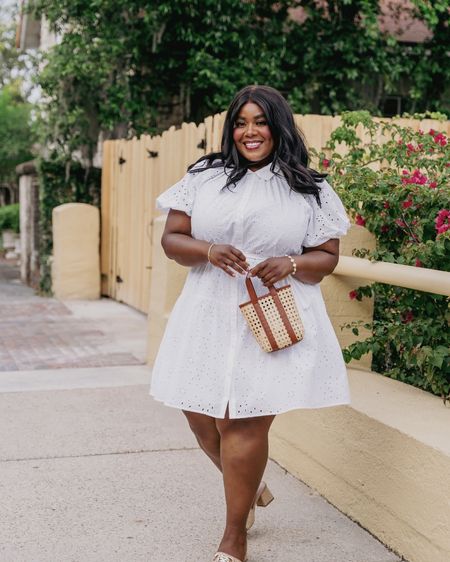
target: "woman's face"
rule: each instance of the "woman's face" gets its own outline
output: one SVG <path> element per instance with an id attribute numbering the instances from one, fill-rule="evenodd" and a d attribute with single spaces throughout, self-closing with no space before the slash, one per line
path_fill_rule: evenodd
<path id="1" fill-rule="evenodd" d="M 252 102 L 248 102 L 241 107 L 234 124 L 233 137 L 234 142 L 238 151 L 244 158 L 253 163 L 254 162 L 256 166 L 250 166 L 250 169 L 256 169 L 267 164 L 270 160 L 269 158 L 272 154 L 274 146 L 272 135 L 263 111 L 260 106 Z"/>

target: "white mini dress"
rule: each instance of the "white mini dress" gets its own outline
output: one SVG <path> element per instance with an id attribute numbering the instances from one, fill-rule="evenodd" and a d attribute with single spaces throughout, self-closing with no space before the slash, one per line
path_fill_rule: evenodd
<path id="1" fill-rule="evenodd" d="M 229 276 L 221 269 L 207 263 L 191 268 L 181 293 L 172 311 L 153 367 L 150 394 L 167 405 L 224 419 L 228 405 L 230 418 L 244 418 L 280 413 L 299 408 L 318 408 L 351 403 L 346 369 L 341 350 L 326 310 L 319 284 L 306 284 L 291 276 L 276 285 L 291 284 L 304 326 L 304 340 L 292 346 L 272 353 L 265 353 L 259 346 L 243 317 L 238 305 L 249 300 L 244 275 Z M 292 191 L 284 178 L 271 171 L 271 164 L 255 172 L 249 170 L 235 187 L 224 188 L 227 178 L 223 169 L 210 169 L 193 174 L 189 173 L 157 198 L 157 207 L 162 210 L 177 209 L 191 216 L 192 237 L 220 244 L 232 244 L 244 253 L 251 267 L 269 257 L 301 254 L 304 247 L 315 247 L 330 239 L 344 236 L 350 225 L 345 210 L 339 198 L 325 179 L 320 184 L 321 208 L 312 195 L 305 195 Z M 260 280 L 252 278 L 258 294 L 268 293 Z"/>

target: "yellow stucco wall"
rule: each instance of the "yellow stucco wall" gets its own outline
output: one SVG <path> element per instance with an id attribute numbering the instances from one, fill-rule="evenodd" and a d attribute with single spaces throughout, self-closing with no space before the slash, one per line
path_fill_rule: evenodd
<path id="1" fill-rule="evenodd" d="M 441 399 L 418 389 L 375 373 L 365 371 L 349 370 L 351 405 L 311 410 L 298 410 L 277 416 L 270 433 L 270 456 L 292 474 L 296 476 L 410 562 L 448 562 L 450 558 L 450 443 L 448 429 L 450 425 L 450 408 L 444 407 Z"/>
<path id="2" fill-rule="evenodd" d="M 320 283 L 327 310 L 342 349 L 355 341 L 364 339 L 371 333 L 362 327 L 358 337 L 349 330 L 341 330 L 341 326 L 356 320 L 360 320 L 366 323 L 372 321 L 373 313 L 373 298 L 365 298 L 361 301 L 351 300 L 348 293 L 362 285 L 368 285 L 367 281 L 352 277 L 343 277 L 332 275 L 327 277 Z M 371 250 L 375 249 L 376 245 L 375 237 L 366 228 L 353 224 L 346 236 L 340 240 L 340 255 L 351 256 L 353 250 L 365 248 Z M 353 368 L 371 369 L 372 354 L 366 354 L 359 361 L 353 360 L 350 364 Z"/>
<path id="3" fill-rule="evenodd" d="M 167 216 L 163 215 L 155 219 L 153 225 L 152 265 L 151 276 L 151 286 L 148 319 L 148 363 L 152 365 L 156 356 L 160 342 L 164 332 L 168 317 L 180 293 L 187 275 L 188 269 L 167 258 L 161 246 L 160 242 Z"/>

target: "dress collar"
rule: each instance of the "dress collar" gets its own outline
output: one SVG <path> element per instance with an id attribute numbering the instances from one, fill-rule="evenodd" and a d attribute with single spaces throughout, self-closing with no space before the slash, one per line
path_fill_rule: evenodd
<path id="1" fill-rule="evenodd" d="M 280 173 L 280 168 L 278 164 L 275 164 L 273 172 L 271 169 L 273 162 L 270 162 L 270 163 L 263 167 L 253 172 L 249 168 L 248 171 L 249 176 L 254 174 L 258 176 L 260 178 L 266 181 L 268 181 L 275 175 L 276 175 Z"/>

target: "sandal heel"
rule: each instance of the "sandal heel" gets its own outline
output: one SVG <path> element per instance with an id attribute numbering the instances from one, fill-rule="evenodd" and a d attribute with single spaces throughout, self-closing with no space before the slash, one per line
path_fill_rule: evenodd
<path id="1" fill-rule="evenodd" d="M 264 489 L 262 492 L 259 497 L 257 501 L 257 505 L 262 507 L 266 507 L 267 506 L 274 500 L 274 496 L 273 495 L 267 486 L 266 485 Z"/>
<path id="2" fill-rule="evenodd" d="M 265 483 L 261 481 L 258 491 L 256 499 L 252 505 L 247 518 L 246 527 L 248 532 L 255 522 L 255 514 L 256 506 L 266 507 L 273 501 L 274 497 Z"/>

